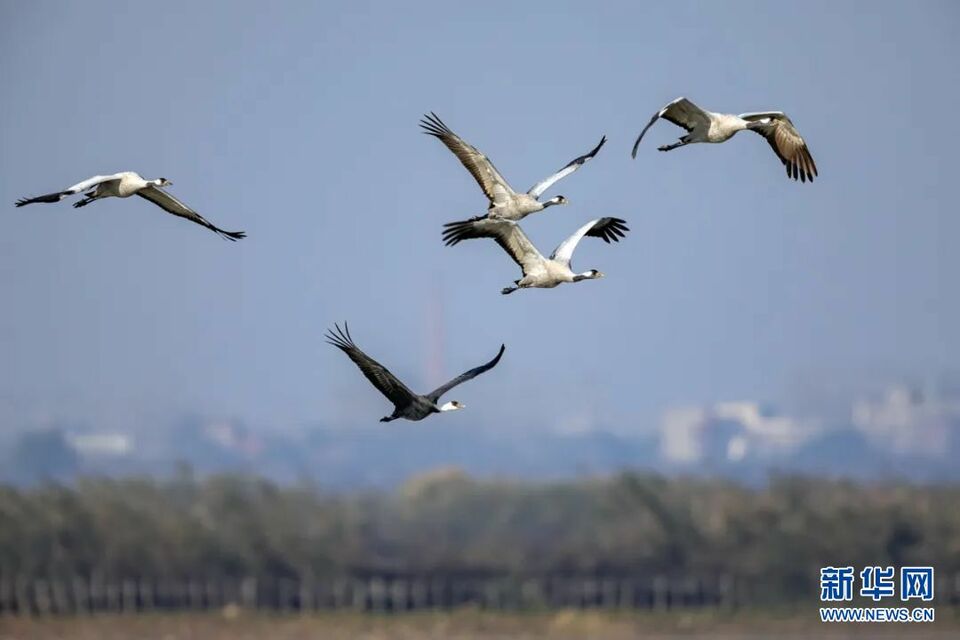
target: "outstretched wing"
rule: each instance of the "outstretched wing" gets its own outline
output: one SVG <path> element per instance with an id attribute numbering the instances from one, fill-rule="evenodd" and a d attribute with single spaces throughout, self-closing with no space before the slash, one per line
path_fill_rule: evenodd
<path id="1" fill-rule="evenodd" d="M 479 238 L 493 238 L 522 269 L 525 274 L 543 262 L 543 257 L 516 222 L 497 218 L 482 218 L 471 220 L 448 223 L 444 225 L 443 238 L 446 245 L 452 246 L 463 240 Z"/>
<path id="2" fill-rule="evenodd" d="M 662 118 L 684 128 L 689 132 L 699 126 L 709 126 L 709 114 L 705 111 L 684 97 L 680 97 L 669 103 L 655 114 L 641 132 L 634 145 L 631 154 L 635 159 L 638 147 L 645 133 L 658 119 Z"/>
<path id="3" fill-rule="evenodd" d="M 739 118 L 761 124 L 751 129 L 764 136 L 785 167 L 788 176 L 795 180 L 799 178 L 802 182 L 811 181 L 818 175 L 816 166 L 805 142 L 798 132 L 789 118 L 782 112 L 740 113 Z"/>
<path id="4" fill-rule="evenodd" d="M 102 183 L 122 177 L 122 174 L 115 174 L 111 175 L 102 175 L 94 176 L 69 187 L 61 191 L 30 198 L 22 198 L 16 201 L 15 206 L 20 207 L 34 203 L 53 203 L 58 202 L 64 198 L 86 190 Z"/>
<path id="5" fill-rule="evenodd" d="M 343 331 L 335 323 L 335 332 L 329 329 L 326 336 L 328 343 L 342 350 L 358 367 L 366 378 L 386 397 L 398 408 L 408 406 L 417 396 L 395 376 L 378 362 L 368 356 L 356 346 L 350 335 L 346 322 Z"/>
<path id="6" fill-rule="evenodd" d="M 489 370 L 497 365 L 505 349 L 505 345 L 502 344 L 498 353 L 493 359 L 485 364 L 467 371 L 427 394 L 425 397 L 436 404 L 440 397 L 453 388 Z"/>
<path id="7" fill-rule="evenodd" d="M 502 204 L 508 201 L 514 191 L 488 158 L 481 152 L 458 136 L 433 112 L 422 119 L 420 125 L 425 133 L 436 137 L 444 143 L 457 157 L 478 183 L 486 196 L 492 204 Z"/>
<path id="8" fill-rule="evenodd" d="M 232 241 L 246 237 L 246 233 L 241 231 L 235 232 L 226 231 L 214 225 L 170 194 L 159 188 L 152 185 L 138 191 L 137 195 L 146 199 L 161 207 L 168 212 L 201 225 Z"/>
<path id="9" fill-rule="evenodd" d="M 575 249 L 581 239 L 585 236 L 599 237 L 607 243 L 619 241 L 629 229 L 626 225 L 625 220 L 611 217 L 605 217 L 593 220 L 584 225 L 557 247 L 550 258 L 569 266 Z"/>
<path id="10" fill-rule="evenodd" d="M 598 145 L 588 153 L 574 159 L 557 172 L 534 185 L 527 193 L 537 199 L 556 182 L 579 169 L 583 164 L 594 157 L 607 140 L 604 135 Z"/>

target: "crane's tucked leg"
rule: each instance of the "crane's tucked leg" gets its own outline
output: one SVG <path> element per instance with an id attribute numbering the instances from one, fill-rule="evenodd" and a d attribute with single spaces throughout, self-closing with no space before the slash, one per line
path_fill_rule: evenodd
<path id="1" fill-rule="evenodd" d="M 73 208 L 79 208 L 85 206 L 98 198 L 91 196 L 87 196 L 73 204 Z"/>
<path id="2" fill-rule="evenodd" d="M 381 417 L 380 422 L 389 422 L 396 419 L 395 417 L 391 416 L 386 416 L 382 418 Z"/>
<path id="3" fill-rule="evenodd" d="M 501 290 L 501 294 L 505 295 L 509 294 L 519 289 L 519 287 L 515 286 L 513 287 L 506 287 Z"/>
<path id="4" fill-rule="evenodd" d="M 658 147 L 658 151 L 669 151 L 680 147 L 688 144 L 688 141 L 681 137 L 678 142 L 670 145 L 666 145 Z"/>

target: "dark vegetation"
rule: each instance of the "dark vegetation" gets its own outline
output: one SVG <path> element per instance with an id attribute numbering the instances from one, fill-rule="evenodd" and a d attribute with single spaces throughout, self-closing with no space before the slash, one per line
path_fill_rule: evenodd
<path id="1" fill-rule="evenodd" d="M 86 478 L 69 485 L 49 484 L 28 488 L 0 487 L 0 576 L 19 579 L 90 576 L 106 579 L 265 578 L 368 576 L 590 576 L 609 577 L 734 575 L 739 582 L 758 585 L 769 598 L 815 598 L 820 567 L 828 565 L 935 565 L 938 576 L 949 577 L 960 571 L 960 488 L 893 484 L 863 484 L 796 477 L 774 478 L 764 489 L 750 489 L 726 482 L 625 474 L 605 478 L 541 484 L 471 479 L 455 471 L 440 471 L 416 478 L 392 493 L 328 494 L 313 486 L 279 486 L 251 476 L 219 476 L 201 480 L 184 471 L 171 480 Z"/>

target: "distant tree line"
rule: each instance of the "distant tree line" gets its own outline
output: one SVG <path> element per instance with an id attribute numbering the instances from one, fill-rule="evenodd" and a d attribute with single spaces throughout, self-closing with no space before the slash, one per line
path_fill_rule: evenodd
<path id="1" fill-rule="evenodd" d="M 169 480 L 85 478 L 70 484 L 49 484 L 28 488 L 0 487 L 0 575 L 17 578 L 99 576 L 105 579 L 259 578 L 270 579 L 380 575 L 418 577 L 436 575 L 493 576 L 735 576 L 739 582 L 758 585 L 767 594 L 786 598 L 815 597 L 819 568 L 828 565 L 934 565 L 940 575 L 951 576 L 960 570 L 960 488 L 903 484 L 868 484 L 797 477 L 777 477 L 760 490 L 716 480 L 676 479 L 630 473 L 604 478 L 539 484 L 501 480 L 475 480 L 453 470 L 424 474 L 391 493 L 329 494 L 314 486 L 279 486 L 259 478 L 233 475 L 197 479 L 187 469 Z"/>

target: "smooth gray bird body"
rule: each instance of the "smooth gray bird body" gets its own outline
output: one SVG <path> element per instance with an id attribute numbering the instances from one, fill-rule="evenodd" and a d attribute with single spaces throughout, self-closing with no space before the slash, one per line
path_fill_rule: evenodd
<path id="1" fill-rule="evenodd" d="M 72 205 L 76 208 L 83 207 L 96 200 L 111 197 L 125 198 L 136 195 L 152 202 L 169 213 L 201 225 L 232 241 L 246 237 L 243 231 L 235 232 L 226 231 L 214 225 L 163 189 L 173 183 L 165 178 L 146 180 L 135 172 L 121 172 L 116 174 L 95 176 L 60 191 L 32 198 L 22 198 L 16 202 L 16 208 L 35 203 L 55 203 L 69 196 L 91 189 L 83 198 Z"/>
<path id="2" fill-rule="evenodd" d="M 449 247 L 463 240 L 478 238 L 493 238 L 522 269 L 523 277 L 513 282 L 516 286 L 503 288 L 501 293 L 508 294 L 520 288 L 552 288 L 561 284 L 605 277 L 600 271 L 593 269 L 580 273 L 573 272 L 571 265 L 572 255 L 580 240 L 585 236 L 598 237 L 608 243 L 617 242 L 629 231 L 624 220 L 618 218 L 606 217 L 593 220 L 584 225 L 557 247 L 549 258 L 545 258 L 535 247 L 517 223 L 509 220 L 487 219 L 445 224 L 444 239 Z"/>
<path id="3" fill-rule="evenodd" d="M 740 131 L 750 130 L 764 136 L 785 167 L 788 177 L 804 182 L 811 181 L 818 175 L 816 166 L 806 144 L 787 115 L 779 111 L 744 113 L 739 115 L 715 113 L 702 109 L 683 96 L 669 103 L 655 114 L 641 132 L 632 148 L 632 157 L 636 157 L 638 147 L 645 133 L 658 119 L 663 118 L 687 130 L 687 135 L 680 137 L 679 142 L 659 147 L 659 151 L 669 151 L 691 143 L 723 143 Z"/>
<path id="4" fill-rule="evenodd" d="M 485 364 L 467 371 L 429 393 L 422 395 L 413 392 L 388 370 L 379 363 L 368 356 L 354 344 L 346 323 L 342 331 L 338 325 L 326 335 L 328 343 L 342 350 L 358 367 L 366 378 L 389 400 L 395 405 L 392 415 L 381 418 L 380 422 L 387 422 L 400 418 L 415 421 L 422 420 L 431 414 L 462 409 L 466 406 L 455 400 L 437 406 L 440 397 L 455 387 L 475 377 L 496 366 L 505 350 L 505 345 L 501 345 L 499 352 L 493 359 Z"/>
<path id="5" fill-rule="evenodd" d="M 453 152 L 478 183 L 489 201 L 489 206 L 486 215 L 473 218 L 471 220 L 490 218 L 518 221 L 529 215 L 543 210 L 550 206 L 567 203 L 567 199 L 560 195 L 543 202 L 539 201 L 540 196 L 556 182 L 574 172 L 586 162 L 594 157 L 606 141 L 605 135 L 596 147 L 589 152 L 572 160 L 561 169 L 533 186 L 525 193 L 517 193 L 484 154 L 458 136 L 444 123 L 434 113 L 423 117 L 420 125 L 426 134 L 436 137 Z"/>

